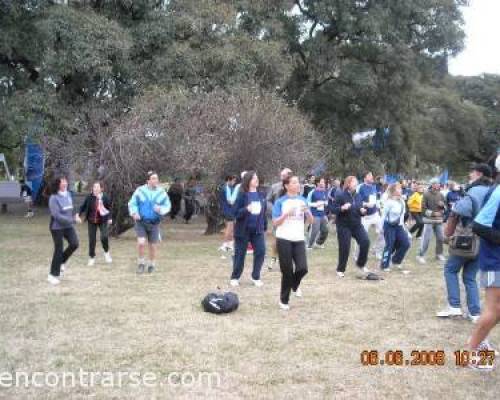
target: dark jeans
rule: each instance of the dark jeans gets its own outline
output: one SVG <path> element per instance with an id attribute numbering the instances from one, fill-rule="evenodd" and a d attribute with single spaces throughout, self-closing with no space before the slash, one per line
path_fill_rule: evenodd
<path id="1" fill-rule="evenodd" d="M 410 246 L 408 235 L 403 226 L 400 225 L 396 226 L 392 226 L 386 222 L 384 224 L 384 232 L 385 246 L 381 266 L 383 270 L 390 267 L 392 256 L 392 263 L 397 265 L 401 264 Z"/>
<path id="2" fill-rule="evenodd" d="M 277 241 L 277 248 L 279 257 L 280 269 L 282 274 L 280 299 L 283 304 L 288 304 L 291 290 L 296 291 L 298 288 L 302 279 L 308 272 L 306 253 L 305 241 L 294 242 L 278 238 Z M 294 263 L 295 265 L 295 272 L 294 269 Z"/>
<path id="3" fill-rule="evenodd" d="M 187 223 L 192 217 L 194 213 L 194 201 L 192 200 L 185 200 L 185 211 L 184 218 Z"/>
<path id="4" fill-rule="evenodd" d="M 96 255 L 95 251 L 96 247 L 96 243 L 97 229 L 101 230 L 100 231 L 100 237 L 103 249 L 107 253 L 109 250 L 108 223 L 95 224 L 89 221 L 88 226 L 89 248 L 89 257 L 93 259 Z"/>
<path id="5" fill-rule="evenodd" d="M 422 235 L 423 230 L 424 226 L 422 214 L 420 213 L 416 213 L 412 212 L 411 214 L 414 219 L 415 219 L 415 223 L 410 230 L 411 235 L 417 231 L 416 238 L 420 238 Z"/>
<path id="6" fill-rule="evenodd" d="M 181 208 L 182 195 L 169 194 L 171 195 L 169 195 L 171 202 L 171 208 L 170 215 L 171 219 L 175 219 L 175 218 L 179 212 L 180 212 Z"/>
<path id="7" fill-rule="evenodd" d="M 346 226 L 337 224 L 337 234 L 339 246 L 339 257 L 337 269 L 338 272 L 345 272 L 350 252 L 351 240 L 353 237 L 359 246 L 359 254 L 356 263 L 359 268 L 363 268 L 367 262 L 368 254 L 370 243 L 367 232 L 362 225 L 356 226 Z"/>
<path id="8" fill-rule="evenodd" d="M 256 234 L 258 233 L 249 233 L 244 237 L 241 236 L 235 237 L 234 245 L 235 249 L 233 265 L 233 271 L 230 279 L 240 279 L 244 268 L 245 257 L 246 257 L 248 243 L 252 244 L 254 250 L 253 257 L 253 264 L 252 279 L 256 280 L 260 280 L 260 275 L 263 263 L 264 263 L 266 249 L 265 244 L 265 233 Z"/>
<path id="9" fill-rule="evenodd" d="M 70 257 L 79 246 L 78 238 L 75 229 L 73 227 L 60 230 L 51 230 L 52 237 L 54 242 L 54 252 L 52 260 L 50 274 L 58 278 L 60 274 L 61 265 L 67 262 Z M 68 243 L 68 247 L 64 250 L 64 244 L 63 239 L 66 239 Z"/>

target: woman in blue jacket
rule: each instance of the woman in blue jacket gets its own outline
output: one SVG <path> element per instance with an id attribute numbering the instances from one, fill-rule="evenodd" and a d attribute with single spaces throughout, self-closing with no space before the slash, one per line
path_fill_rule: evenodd
<path id="1" fill-rule="evenodd" d="M 256 287 L 261 287 L 263 284 L 260 278 L 260 274 L 264 260 L 266 248 L 265 243 L 265 232 L 267 228 L 266 210 L 267 204 L 265 194 L 258 191 L 259 183 L 259 179 L 257 175 L 254 171 L 250 171 L 245 174 L 237 196 L 233 210 L 235 221 L 234 228 L 235 250 L 233 269 L 230 282 L 231 286 L 239 286 L 239 280 L 243 271 L 248 242 L 252 244 L 254 251 L 253 255 L 254 259 L 253 262 L 252 281 Z"/>
<path id="2" fill-rule="evenodd" d="M 333 211 L 337 217 L 337 234 L 339 246 L 339 257 L 337 269 L 337 275 L 344 278 L 350 251 L 351 239 L 354 238 L 359 247 L 359 253 L 356 264 L 363 273 L 371 272 L 366 267 L 370 242 L 366 231 L 361 222 L 361 217 L 367 214 L 367 209 L 363 207 L 362 201 L 356 193 L 356 188 L 358 184 L 357 177 L 350 176 L 345 179 L 343 190 L 336 193 L 334 202 L 332 205 Z"/>

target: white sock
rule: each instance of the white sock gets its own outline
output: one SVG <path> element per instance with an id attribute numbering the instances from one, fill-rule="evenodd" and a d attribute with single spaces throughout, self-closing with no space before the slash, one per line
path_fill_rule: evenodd
<path id="1" fill-rule="evenodd" d="M 145 264 L 145 259 L 143 258 L 138 258 L 138 264 Z"/>

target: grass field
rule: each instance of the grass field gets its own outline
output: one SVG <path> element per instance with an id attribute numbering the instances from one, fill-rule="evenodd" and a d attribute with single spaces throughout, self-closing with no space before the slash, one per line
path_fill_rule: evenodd
<path id="1" fill-rule="evenodd" d="M 101 249 L 95 267 L 86 267 L 87 242 L 85 226 L 79 226 L 80 248 L 71 260 L 63 284 L 53 288 L 46 282 L 52 250 L 47 217 L 42 215 L 28 222 L 20 215 L 0 215 L 0 374 L 37 371 L 62 374 L 77 371 L 154 374 L 158 377 L 175 377 L 166 384 L 125 385 L 112 387 L 108 380 L 92 387 L 0 387 L 0 399 L 168 399 L 172 398 L 263 399 L 442 399 L 498 399 L 500 391 L 500 373 L 498 369 L 488 374 L 456 367 L 453 352 L 463 348 L 473 326 L 467 320 L 439 320 L 433 316 L 445 303 L 442 267 L 435 263 L 424 266 L 414 264 L 414 248 L 408 259 L 409 275 L 393 271 L 380 283 L 357 280 L 351 264 L 344 279 L 336 278 L 335 271 L 337 253 L 335 237 L 330 235 L 326 250 L 318 250 L 309 255 L 309 273 L 303 281 L 303 299 L 292 298 L 289 313 L 278 309 L 280 272 L 263 270 L 264 288 L 251 287 L 248 264 L 238 292 L 241 303 L 238 312 L 222 317 L 204 313 L 199 306 L 202 297 L 219 286 L 227 290 L 230 271 L 230 260 L 222 260 L 216 250 L 221 238 L 202 236 L 203 225 L 166 224 L 157 273 L 136 277 L 135 239 L 131 231 L 110 243 L 114 262 L 111 267 L 103 263 Z M 399 350 L 409 359 L 411 350 L 446 350 L 446 366 L 361 366 L 360 355 L 363 350 Z M 192 382 L 201 372 L 221 380 Z M 500 344 L 499 326 L 490 339 L 493 344 Z"/>

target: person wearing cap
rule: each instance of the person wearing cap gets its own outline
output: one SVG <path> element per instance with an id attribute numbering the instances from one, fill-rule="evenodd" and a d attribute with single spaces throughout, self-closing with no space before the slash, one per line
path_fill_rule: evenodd
<path id="1" fill-rule="evenodd" d="M 426 264 L 425 255 L 428 249 L 433 233 L 436 237 L 436 259 L 440 261 L 446 261 L 446 258 L 443 253 L 444 236 L 443 223 L 444 213 L 446 208 L 444 195 L 440 191 L 440 183 L 438 179 L 435 178 L 430 181 L 431 187 L 424 195 L 423 199 L 422 208 L 424 227 L 420 249 L 416 260 L 421 264 Z"/>
<path id="2" fill-rule="evenodd" d="M 485 303 L 484 308 L 467 345 L 470 351 L 477 352 L 483 350 L 492 351 L 492 348 L 487 339 L 490 332 L 497 325 L 500 320 L 500 201 L 500 185 L 496 185 L 495 187 L 491 188 L 486 197 L 485 204 L 475 219 L 473 227 L 473 231 L 480 236 L 479 265 L 481 272 L 481 285 L 485 290 Z M 493 370 L 494 364 L 481 365 L 476 362 L 468 365 L 473 368 L 480 369 Z M 500 184 L 500 153 L 496 159 L 495 163 L 496 175 L 496 181 Z"/>
<path id="3" fill-rule="evenodd" d="M 154 272 L 158 244 L 161 240 L 160 226 L 161 218 L 168 214 L 171 208 L 171 202 L 165 190 L 159 186 L 159 178 L 157 173 L 150 170 L 147 174 L 147 183 L 136 189 L 128 204 L 129 213 L 135 222 L 135 229 L 137 236 L 138 256 L 138 264 L 137 273 L 140 274 L 144 273 L 146 268 L 145 253 L 146 241 L 149 245 L 149 261 L 147 269 L 148 274 Z"/>
<path id="4" fill-rule="evenodd" d="M 450 255 L 446 263 L 444 270 L 444 275 L 446 286 L 448 303 L 447 307 L 436 314 L 437 317 L 445 318 L 450 317 L 459 317 L 465 314 L 473 323 L 477 322 L 480 315 L 480 299 L 478 287 L 476 279 L 479 266 L 478 258 L 470 259 L 455 255 Z M 457 224 L 461 224 L 462 227 L 467 227 L 473 220 L 478 213 L 490 188 L 491 184 L 492 170 L 487 164 L 476 164 L 471 169 L 469 176 L 469 183 L 466 189 L 466 196 L 456 202 L 450 212 L 451 216 L 456 215 L 458 218 Z M 461 308 L 460 293 L 460 287 L 458 277 L 459 271 L 462 271 L 462 280 L 465 287 L 468 312 L 464 314 Z"/>

